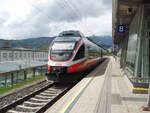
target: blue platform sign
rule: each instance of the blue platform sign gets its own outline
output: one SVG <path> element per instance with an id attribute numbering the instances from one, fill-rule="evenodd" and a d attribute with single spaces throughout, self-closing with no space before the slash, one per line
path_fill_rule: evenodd
<path id="1" fill-rule="evenodd" d="M 117 32 L 120 33 L 125 33 L 126 31 L 126 24 L 118 24 L 117 27 Z"/>

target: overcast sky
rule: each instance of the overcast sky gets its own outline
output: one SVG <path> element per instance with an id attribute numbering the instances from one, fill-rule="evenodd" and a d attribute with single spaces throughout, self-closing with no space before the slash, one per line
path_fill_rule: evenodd
<path id="1" fill-rule="evenodd" d="M 53 36 L 64 30 L 79 30 L 84 33 L 82 34 L 89 35 L 111 35 L 112 27 L 112 5 L 111 0 L 0 0 L 0 39 L 20 39 L 36 37 L 43 36 Z"/>

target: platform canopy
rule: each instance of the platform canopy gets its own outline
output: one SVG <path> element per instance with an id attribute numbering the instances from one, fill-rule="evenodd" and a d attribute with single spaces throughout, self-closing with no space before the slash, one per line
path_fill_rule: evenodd
<path id="1" fill-rule="evenodd" d="M 129 35 L 129 26 L 134 16 L 140 5 L 147 3 L 150 3 L 150 1 L 148 0 L 113 0 L 113 5 L 112 20 L 112 25 L 113 27 L 112 32 L 113 40 L 114 44 L 119 44 L 121 40 L 128 37 Z"/>

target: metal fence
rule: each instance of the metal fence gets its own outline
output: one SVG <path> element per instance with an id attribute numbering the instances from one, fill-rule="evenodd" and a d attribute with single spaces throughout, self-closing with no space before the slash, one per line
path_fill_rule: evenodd
<path id="1" fill-rule="evenodd" d="M 148 88 L 148 86 L 149 88 L 150 78 L 142 78 L 138 77 L 132 78 L 134 77 L 130 78 L 129 76 L 129 79 L 135 88 Z"/>
<path id="2" fill-rule="evenodd" d="M 22 60 L 20 61 L 24 60 L 37 61 L 47 61 L 48 53 L 48 51 L 40 50 L 32 50 L 18 49 L 0 49 L 0 62 L 9 61 L 15 61 Z"/>
<path id="3" fill-rule="evenodd" d="M 40 66 L 32 67 L 19 70 L 18 70 L 7 72 L 0 73 L 0 88 L 3 88 L 12 87 L 18 83 L 21 82 L 23 82 L 32 78 L 42 75 L 44 75 L 47 70 L 47 65 L 42 65 Z"/>
<path id="4" fill-rule="evenodd" d="M 136 77 L 134 78 L 129 78 L 132 82 L 137 83 L 150 83 L 150 78 L 144 78 Z"/>

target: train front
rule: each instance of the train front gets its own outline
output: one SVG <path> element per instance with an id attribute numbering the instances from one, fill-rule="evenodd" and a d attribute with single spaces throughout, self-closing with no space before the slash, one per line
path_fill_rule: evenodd
<path id="1" fill-rule="evenodd" d="M 50 46 L 49 52 L 48 65 L 48 73 L 45 75 L 47 75 L 47 79 L 50 80 L 57 82 L 68 82 L 76 80 L 76 76 L 70 75 L 68 73 L 68 67 L 73 64 L 72 58 L 74 57 L 76 50 L 81 40 L 81 37 L 67 36 L 59 36 L 58 38 L 57 36 Z"/>

